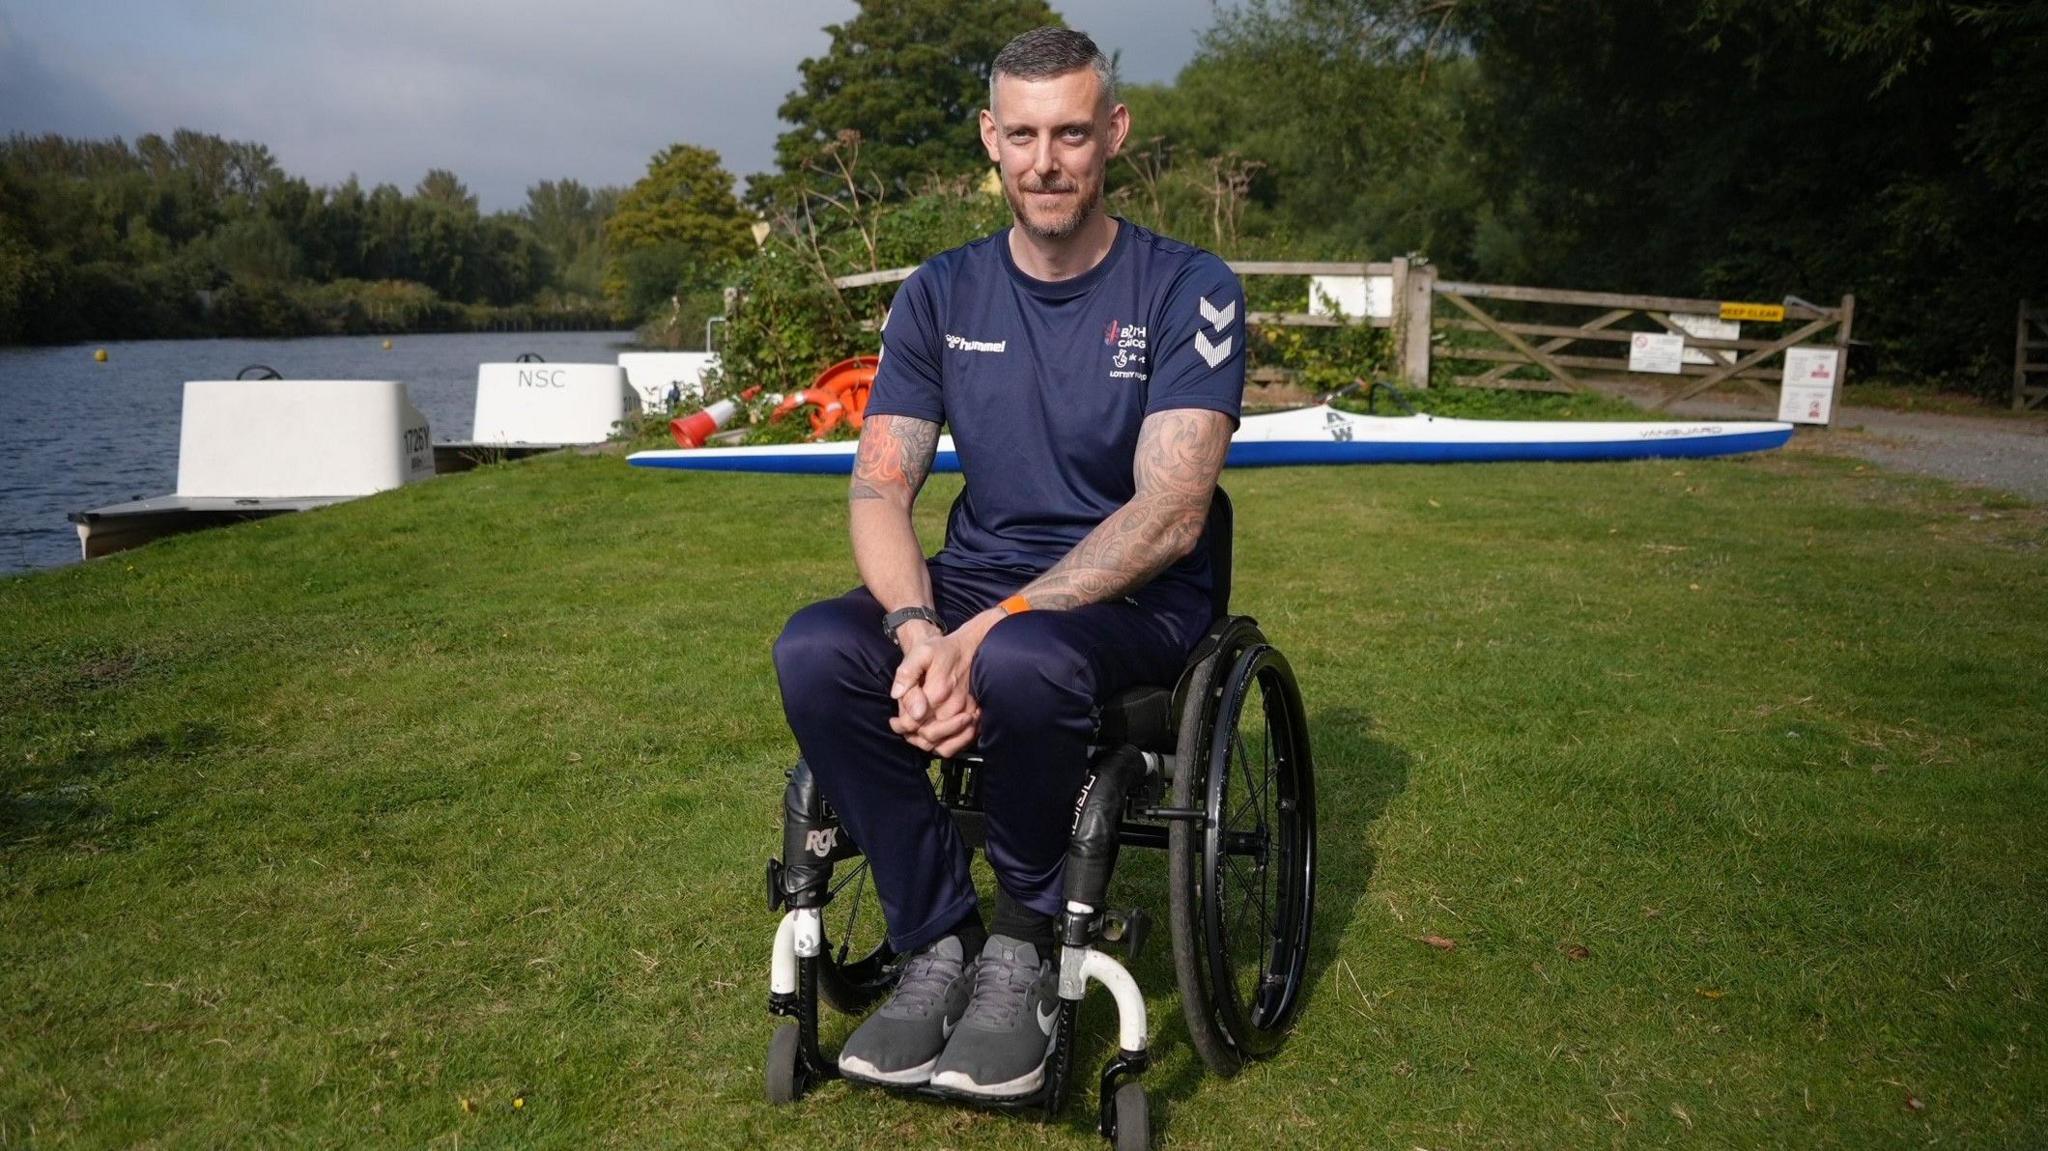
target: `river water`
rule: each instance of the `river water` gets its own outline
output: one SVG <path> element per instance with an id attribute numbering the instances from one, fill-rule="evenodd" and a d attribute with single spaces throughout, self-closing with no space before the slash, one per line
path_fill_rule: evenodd
<path id="1" fill-rule="evenodd" d="M 521 352 L 535 352 L 551 362 L 615 363 L 618 352 L 631 349 L 631 332 L 529 332 L 393 336 L 388 351 L 378 335 L 302 339 L 149 341 L 35 348 L 0 347 L 0 573 L 78 562 L 80 545 L 67 513 L 171 492 L 175 489 L 183 382 L 198 379 L 233 379 L 246 365 L 268 364 L 289 379 L 385 379 L 405 382 L 412 402 L 428 417 L 434 441 L 469 439 L 479 363 L 514 360 Z M 106 364 L 93 361 L 97 346 L 109 352 Z"/>

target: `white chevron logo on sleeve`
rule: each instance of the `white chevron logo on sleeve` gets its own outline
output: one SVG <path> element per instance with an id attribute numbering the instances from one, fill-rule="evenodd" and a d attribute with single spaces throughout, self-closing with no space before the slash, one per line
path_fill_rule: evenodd
<path id="1" fill-rule="evenodd" d="M 1235 321 L 1237 305 L 1233 299 L 1220 309 L 1216 308 L 1204 297 L 1199 297 L 1200 310 L 1204 320 L 1212 326 L 1220 333 L 1229 327 Z"/>
<path id="2" fill-rule="evenodd" d="M 1234 338 L 1227 336 L 1212 344 L 1199 328 L 1194 336 L 1193 342 L 1195 349 L 1213 370 L 1231 355 Z"/>

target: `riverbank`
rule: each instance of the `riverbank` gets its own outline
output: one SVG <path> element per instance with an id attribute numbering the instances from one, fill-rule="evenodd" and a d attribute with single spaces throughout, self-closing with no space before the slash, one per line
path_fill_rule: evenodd
<path id="1" fill-rule="evenodd" d="M 0 348 L 0 571 L 76 563 L 80 549 L 68 513 L 170 492 L 176 485 L 183 384 L 192 379 L 230 379 L 249 364 L 265 364 L 294 379 L 391 379 L 403 381 L 414 404 L 428 417 L 433 440 L 469 439 L 479 364 L 536 353 L 554 362 L 616 363 L 618 353 L 633 348 L 631 331 L 426 335 L 387 339 L 371 336 L 270 340 L 149 341 L 104 345 L 109 359 L 96 363 L 91 346 Z"/>
<path id="2" fill-rule="evenodd" d="M 1300 1031 L 1279 1058 L 1229 1082 L 1202 1077 L 1182 1030 L 1165 947 L 1142 960 L 1158 1060 L 1149 1078 L 1170 1146 L 1261 1147 L 1364 1141 L 1391 1146 L 1669 1141 L 1871 1147 L 1938 1141 L 2024 1146 L 2048 1138 L 2048 1014 L 2039 998 L 2047 705 L 2025 688 L 2048 662 L 2044 513 L 1803 450 L 1722 462 L 1270 470 L 1227 477 L 1239 510 L 1239 602 L 1282 644 L 1300 674 L 1316 737 L 1323 852 L 1312 992 Z M 313 513 L 165 541 L 107 561 L 0 581 L 0 989 L 0 1145 L 199 1145 L 815 1146 L 1036 1145 L 1095 1149 L 1089 1099 L 1047 1127 L 830 1086 L 790 1111 L 759 1103 L 769 917 L 760 890 L 790 748 L 766 652 L 791 609 L 851 585 L 841 480 L 646 474 L 613 459 L 561 456 L 484 469 Z M 1116 899 L 1163 909 L 1158 861 L 1131 854 Z M 1080 1059 L 1095 1067 L 1113 1041 L 1111 1011 L 1090 1002 Z M 935 477 L 920 522 L 931 542 L 958 481 Z"/>

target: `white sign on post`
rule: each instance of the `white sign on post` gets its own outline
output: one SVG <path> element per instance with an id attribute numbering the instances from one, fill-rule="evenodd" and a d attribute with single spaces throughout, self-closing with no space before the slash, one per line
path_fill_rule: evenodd
<path id="1" fill-rule="evenodd" d="M 1703 339 L 1740 340 L 1740 323 L 1706 315 L 1671 313 L 1669 317 L 1673 324 L 1692 337 Z M 1734 362 L 1742 353 L 1732 349 L 1714 349 L 1688 348 L 1684 354 L 1684 363 L 1703 365 L 1726 365 Z"/>
<path id="2" fill-rule="evenodd" d="M 1631 341 L 1628 371 L 1680 375 L 1684 358 L 1685 344 L 1683 335 L 1672 333 L 1635 333 Z"/>
<path id="3" fill-rule="evenodd" d="M 1348 319 L 1390 318 L 1394 315 L 1392 275 L 1355 276 L 1351 275 L 1324 275 L 1310 277 L 1310 315 L 1319 316 L 1334 315 L 1339 310 Z"/>
<path id="4" fill-rule="evenodd" d="M 1831 347 L 1800 346 L 1789 348 L 1785 353 L 1778 420 L 1789 422 L 1817 424 L 1830 424 L 1832 404 L 1839 379 L 1839 349 Z"/>

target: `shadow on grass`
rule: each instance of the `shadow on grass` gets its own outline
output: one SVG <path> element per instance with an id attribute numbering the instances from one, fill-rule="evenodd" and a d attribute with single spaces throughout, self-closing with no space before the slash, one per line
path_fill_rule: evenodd
<path id="1" fill-rule="evenodd" d="M 126 846 L 131 834 L 155 820 L 161 813 L 115 812 L 99 797 L 107 789 L 138 770 L 160 763 L 188 760 L 220 745 L 226 737 L 223 729 L 208 723 L 180 722 L 166 729 L 147 732 L 119 745 L 89 745 L 46 765 L 32 768 L 0 783 L 0 852 L 10 853 L 32 849 L 65 849 L 89 840 L 98 850 Z"/>
<path id="2" fill-rule="evenodd" d="M 1315 761 L 1318 843 L 1316 914 L 1300 1012 L 1314 1010 L 1316 982 L 1336 958 L 1340 942 L 1363 899 L 1375 865 L 1368 834 L 1372 825 L 1408 784 L 1411 757 L 1403 750 L 1373 737 L 1371 717 L 1355 708 L 1331 708 L 1311 713 L 1308 726 Z M 1169 897 L 1165 853 L 1125 849 L 1117 861 L 1110 902 L 1113 907 L 1143 906 L 1154 913 L 1154 935 L 1141 957 L 1126 964 L 1141 988 L 1152 991 L 1176 985 L 1166 904 Z M 1063 1107 L 1043 1122 L 1088 1140 L 1096 1137 L 1100 1070 L 1117 1050 L 1116 1010 L 1106 995 L 1092 995 L 1084 1000 Z M 1150 1096 L 1154 1131 L 1171 1122 L 1171 1106 L 1197 1094 L 1214 1079 L 1189 1042 L 1183 1008 L 1176 996 L 1171 1007 L 1153 1012 L 1147 1022 L 1155 1070 L 1139 1078 Z M 970 1103 L 937 1104 L 964 1116 L 990 1113 Z M 1287 1058 L 1285 1045 L 1276 1057 Z"/>
<path id="3" fill-rule="evenodd" d="M 1374 737 L 1372 719 L 1361 710 L 1339 707 L 1311 712 L 1308 725 L 1315 766 L 1317 817 L 1316 904 L 1309 959 L 1299 1012 L 1314 1010 L 1317 984 L 1323 972 L 1336 960 L 1342 939 L 1363 900 L 1376 863 L 1370 841 L 1370 827 L 1407 785 L 1412 759 L 1404 750 Z M 1155 1129 L 1171 1114 L 1167 1104 L 1192 1097 L 1211 1076 L 1188 1040 L 1183 1012 L 1174 1010 L 1168 1018 L 1151 1019 L 1153 1053 L 1164 1058 L 1185 1050 L 1187 1059 L 1161 1058 L 1179 1065 L 1170 1077 L 1148 1076 L 1143 1080 L 1152 1099 Z M 1085 1115 L 1090 1130 L 1095 1116 L 1095 1072 L 1114 1044 L 1104 1044 L 1099 1052 L 1086 1043 L 1077 1049 L 1073 1093 L 1086 1096 L 1088 1106 L 1067 1116 Z M 1162 923 L 1160 945 L 1170 949 Z M 1170 958 L 1164 976 L 1171 982 Z M 1286 1058 L 1284 1044 L 1276 1058 Z"/>

